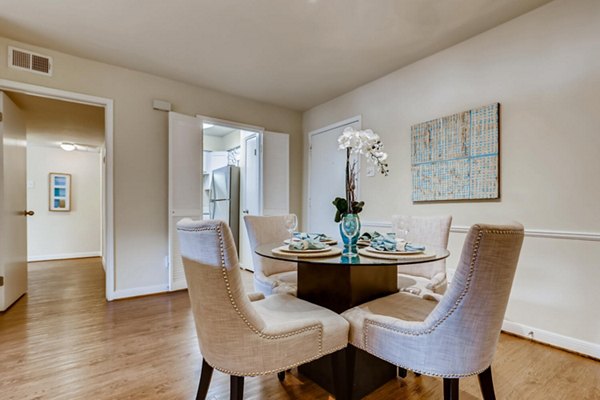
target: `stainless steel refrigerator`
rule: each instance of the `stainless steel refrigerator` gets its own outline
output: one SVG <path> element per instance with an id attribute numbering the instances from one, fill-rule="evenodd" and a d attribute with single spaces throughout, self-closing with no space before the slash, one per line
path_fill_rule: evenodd
<path id="1" fill-rule="evenodd" d="M 230 226 L 236 246 L 239 250 L 239 206 L 240 184 L 240 171 L 239 167 L 233 166 L 227 166 L 221 168 L 215 169 L 212 173 L 210 196 L 209 206 L 210 218 L 224 221 Z"/>

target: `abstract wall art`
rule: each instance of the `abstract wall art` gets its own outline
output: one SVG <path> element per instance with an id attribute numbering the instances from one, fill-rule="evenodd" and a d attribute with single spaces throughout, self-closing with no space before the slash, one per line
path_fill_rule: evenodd
<path id="1" fill-rule="evenodd" d="M 49 211 L 70 211 L 71 209 L 70 197 L 71 193 L 71 175 L 63 173 L 49 173 Z"/>
<path id="2" fill-rule="evenodd" d="M 486 106 L 424 122 L 411 126 L 411 134 L 412 202 L 454 200 L 495 199 L 499 198 L 499 102 Z"/>

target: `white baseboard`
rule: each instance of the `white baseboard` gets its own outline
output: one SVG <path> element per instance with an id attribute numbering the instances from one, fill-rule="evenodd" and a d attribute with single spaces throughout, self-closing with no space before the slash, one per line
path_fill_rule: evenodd
<path id="1" fill-rule="evenodd" d="M 113 295 L 113 299 L 122 299 L 132 297 L 154 294 L 159 293 L 168 292 L 168 285 L 157 285 L 151 286 L 134 288 L 126 289 L 116 290 Z"/>
<path id="2" fill-rule="evenodd" d="M 48 255 L 28 256 L 28 262 L 43 261 L 55 260 L 68 259 L 80 258 L 97 257 L 101 257 L 102 255 L 101 251 L 94 252 L 70 253 L 56 254 Z"/>
<path id="3" fill-rule="evenodd" d="M 600 344 L 586 341 L 535 328 L 524 325 L 516 322 L 505 320 L 502 327 L 503 331 L 539 342 L 547 344 L 567 350 L 586 355 L 600 360 Z"/>

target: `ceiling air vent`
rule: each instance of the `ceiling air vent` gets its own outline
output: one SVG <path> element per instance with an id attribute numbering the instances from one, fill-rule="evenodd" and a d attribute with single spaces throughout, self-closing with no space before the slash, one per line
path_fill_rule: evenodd
<path id="1" fill-rule="evenodd" d="M 50 57 L 9 46 L 8 51 L 8 66 L 15 69 L 26 70 L 32 72 L 49 76 L 52 76 L 52 58 Z"/>

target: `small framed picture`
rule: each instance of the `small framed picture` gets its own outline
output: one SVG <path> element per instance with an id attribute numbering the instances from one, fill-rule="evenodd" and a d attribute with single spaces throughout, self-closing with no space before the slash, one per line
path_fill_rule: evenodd
<path id="1" fill-rule="evenodd" d="M 71 194 L 71 175 L 63 173 L 49 173 L 49 211 L 71 211 L 71 206 L 70 200 Z"/>

